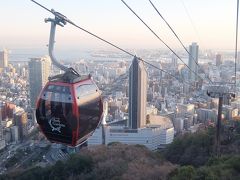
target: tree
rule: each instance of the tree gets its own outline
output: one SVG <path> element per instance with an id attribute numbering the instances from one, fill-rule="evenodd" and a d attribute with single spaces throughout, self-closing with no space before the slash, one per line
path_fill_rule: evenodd
<path id="1" fill-rule="evenodd" d="M 196 175 L 196 171 L 194 167 L 192 166 L 185 166 L 181 167 L 176 170 L 171 174 L 171 178 L 169 179 L 174 180 L 190 180 L 194 179 L 195 175 Z"/>
<path id="2" fill-rule="evenodd" d="M 172 144 L 169 145 L 164 151 L 164 155 L 166 159 L 173 163 L 176 163 L 182 165 L 192 165 L 196 167 L 203 165 L 207 162 L 209 158 L 212 154 L 213 153 L 214 135 L 211 130 L 206 132 L 201 132 L 193 134 L 186 134 L 175 139 Z"/>

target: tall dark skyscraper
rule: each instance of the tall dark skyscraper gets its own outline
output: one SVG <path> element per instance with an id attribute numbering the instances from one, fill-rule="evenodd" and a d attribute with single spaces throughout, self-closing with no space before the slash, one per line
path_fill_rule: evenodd
<path id="1" fill-rule="evenodd" d="M 134 58 L 130 67 L 129 72 L 129 124 L 129 128 L 134 129 L 140 128 L 145 126 L 146 124 L 146 112 L 147 92 L 147 74 L 146 70 L 142 61 L 138 61 L 137 57 L 134 57 Z"/>
<path id="2" fill-rule="evenodd" d="M 189 58 L 188 65 L 191 69 L 192 71 L 189 71 L 189 80 L 190 82 L 194 82 L 197 81 L 197 77 L 196 75 L 198 72 L 198 67 L 196 63 L 197 62 L 198 64 L 198 57 L 199 45 L 198 47 L 197 43 L 193 42 L 192 45 L 189 46 L 189 54 L 190 52 Z M 191 72 L 194 71 L 196 73 Z"/>

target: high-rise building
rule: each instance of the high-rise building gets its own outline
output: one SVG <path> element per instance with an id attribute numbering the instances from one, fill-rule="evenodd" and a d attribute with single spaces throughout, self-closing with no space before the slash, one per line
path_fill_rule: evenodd
<path id="1" fill-rule="evenodd" d="M 19 140 L 19 130 L 18 126 L 12 126 L 10 129 L 11 138 L 12 142 L 13 142 L 17 143 Z"/>
<path id="2" fill-rule="evenodd" d="M 172 64 L 171 62 L 172 68 L 177 69 L 178 65 L 178 59 L 176 55 L 174 54 L 172 54 Z"/>
<path id="3" fill-rule="evenodd" d="M 6 120 L 7 116 L 6 111 L 6 103 L 2 101 L 0 101 L 0 116 L 1 120 L 4 120 L 2 121 Z"/>
<path id="4" fill-rule="evenodd" d="M 199 45 L 198 47 L 197 43 L 193 42 L 192 45 L 189 46 L 189 54 L 190 52 L 188 64 L 189 67 L 192 71 L 189 70 L 189 81 L 193 82 L 197 81 L 197 75 L 196 75 L 198 72 L 198 67 L 197 65 L 198 61 L 198 57 Z"/>
<path id="5" fill-rule="evenodd" d="M 19 138 L 22 140 L 25 136 L 26 138 L 27 132 L 28 134 L 27 127 L 27 113 L 23 111 L 19 111 L 15 113 L 14 116 L 14 122 L 13 124 L 18 127 Z"/>
<path id="6" fill-rule="evenodd" d="M 0 150 L 4 148 L 5 146 L 5 140 L 3 134 L 3 128 L 2 123 L 2 119 L 1 110 L 0 112 Z"/>
<path id="7" fill-rule="evenodd" d="M 31 107 L 34 108 L 35 108 L 36 104 L 36 100 L 41 90 L 44 86 L 48 80 L 49 74 L 50 76 L 51 63 L 50 58 L 46 57 L 42 57 L 44 58 L 31 58 L 31 59 L 28 64 L 29 68 L 29 79 L 30 91 L 30 95 Z"/>
<path id="8" fill-rule="evenodd" d="M 147 74 L 146 70 L 142 61 L 138 61 L 137 57 L 134 57 L 134 58 L 130 67 L 129 72 L 129 122 L 128 124 L 130 129 L 135 129 L 144 127 L 146 124 L 146 111 L 147 91 Z"/>
<path id="9" fill-rule="evenodd" d="M 238 50 L 237 57 L 237 63 L 236 61 L 237 65 L 237 66 L 239 69 L 240 71 L 240 52 Z"/>
<path id="10" fill-rule="evenodd" d="M 8 52 L 5 48 L 3 51 L 0 51 L 0 68 L 3 68 L 8 67 Z"/>
<path id="11" fill-rule="evenodd" d="M 222 63 L 222 61 L 221 54 L 216 54 L 216 66 L 220 66 Z"/>

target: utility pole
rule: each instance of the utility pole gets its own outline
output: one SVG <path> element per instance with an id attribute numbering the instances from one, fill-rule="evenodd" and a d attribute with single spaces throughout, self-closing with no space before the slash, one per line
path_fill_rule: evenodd
<path id="1" fill-rule="evenodd" d="M 216 130 L 216 135 L 215 148 L 215 152 L 218 158 L 219 156 L 220 158 L 221 151 L 220 153 L 221 137 L 221 126 L 222 114 L 223 98 L 225 97 L 230 99 L 231 97 L 235 97 L 235 94 L 230 91 L 230 87 L 226 85 L 211 85 L 206 88 L 207 90 L 207 95 L 211 97 L 212 98 L 219 98 L 218 111 L 217 121 Z"/>

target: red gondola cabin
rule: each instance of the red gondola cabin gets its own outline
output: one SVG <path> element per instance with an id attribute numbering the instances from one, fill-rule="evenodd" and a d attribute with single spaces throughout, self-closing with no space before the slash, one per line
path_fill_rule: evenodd
<path id="1" fill-rule="evenodd" d="M 74 146 L 82 143 L 86 141 L 89 136 L 91 136 L 94 131 L 100 123 L 103 112 L 103 106 L 100 91 L 93 81 L 90 76 L 83 78 L 71 78 L 70 77 L 71 81 L 60 78 L 59 77 L 51 79 L 46 85 L 41 92 L 37 102 L 36 116 L 38 124 L 40 125 L 40 128 L 49 141 L 53 142 L 62 143 L 69 145 Z"/>

